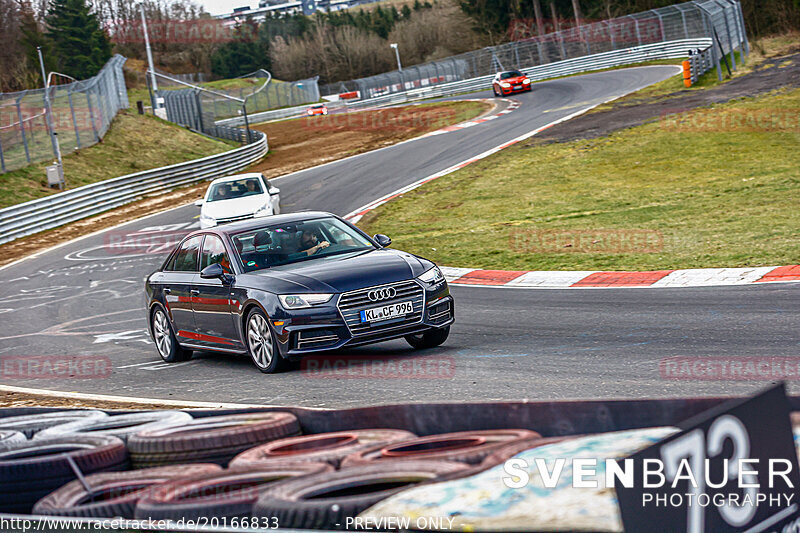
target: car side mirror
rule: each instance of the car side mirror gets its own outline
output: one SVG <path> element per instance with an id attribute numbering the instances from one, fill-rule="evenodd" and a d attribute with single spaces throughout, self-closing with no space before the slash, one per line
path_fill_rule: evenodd
<path id="1" fill-rule="evenodd" d="M 203 279 L 219 279 L 225 281 L 227 275 L 223 268 L 221 264 L 215 263 L 204 268 L 200 273 L 200 277 Z"/>
<path id="2" fill-rule="evenodd" d="M 204 203 L 204 199 L 201 198 L 201 199 L 196 200 L 194 203 L 194 205 L 198 207 L 202 207 L 203 203 Z"/>
<path id="3" fill-rule="evenodd" d="M 268 189 L 268 193 L 273 196 L 277 195 L 280 193 L 280 189 L 276 187 L 272 186 Z"/>
<path id="4" fill-rule="evenodd" d="M 390 245 L 392 241 L 389 237 L 383 234 L 377 234 L 372 238 L 382 247 L 386 247 Z"/>

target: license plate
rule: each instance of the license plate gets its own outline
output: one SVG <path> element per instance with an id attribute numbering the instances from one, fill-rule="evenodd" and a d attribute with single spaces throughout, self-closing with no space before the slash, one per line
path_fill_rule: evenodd
<path id="1" fill-rule="evenodd" d="M 520 89 L 523 87 L 521 85 L 516 85 L 513 87 L 515 90 Z"/>
<path id="2" fill-rule="evenodd" d="M 413 303 L 410 301 L 404 301 L 383 306 L 362 310 L 360 313 L 361 322 L 377 322 L 400 317 L 413 312 Z"/>

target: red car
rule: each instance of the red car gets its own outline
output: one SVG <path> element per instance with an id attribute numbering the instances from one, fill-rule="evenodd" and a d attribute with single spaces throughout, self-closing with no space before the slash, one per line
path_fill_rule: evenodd
<path id="1" fill-rule="evenodd" d="M 328 109 L 324 103 L 319 104 L 315 104 L 311 106 L 307 109 L 307 115 L 311 116 L 318 115 L 328 115 Z"/>
<path id="2" fill-rule="evenodd" d="M 519 92 L 527 92 L 531 91 L 531 82 L 529 78 L 521 72 L 516 70 L 498 72 L 493 79 L 493 91 L 495 96 L 504 96 Z"/>

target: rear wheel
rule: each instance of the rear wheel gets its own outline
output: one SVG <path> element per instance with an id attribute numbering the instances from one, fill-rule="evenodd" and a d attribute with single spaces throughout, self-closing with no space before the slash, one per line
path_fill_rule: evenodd
<path id="1" fill-rule="evenodd" d="M 248 350 L 252 360 L 256 367 L 263 373 L 275 373 L 281 370 L 284 362 L 279 353 L 266 316 L 259 308 L 255 308 L 248 314 L 246 333 Z"/>
<path id="2" fill-rule="evenodd" d="M 179 345 L 173 332 L 166 313 L 159 307 L 152 313 L 151 322 L 154 340 L 159 354 L 164 361 L 169 363 L 185 361 L 189 360 L 192 356 L 192 351 L 183 348 Z"/>
<path id="3" fill-rule="evenodd" d="M 405 337 L 406 341 L 415 349 L 424 349 L 436 347 L 444 343 L 449 335 L 450 326 L 439 329 L 439 328 L 416 334 L 409 335 Z"/>

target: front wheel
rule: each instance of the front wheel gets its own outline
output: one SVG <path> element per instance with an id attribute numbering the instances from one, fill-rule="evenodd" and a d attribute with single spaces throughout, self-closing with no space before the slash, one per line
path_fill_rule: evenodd
<path id="1" fill-rule="evenodd" d="M 187 361 L 192 358 L 192 350 L 188 350 L 183 348 L 179 345 L 170 325 L 169 320 L 165 312 L 159 307 L 153 312 L 151 317 L 153 336 L 159 354 L 164 361 L 168 363 Z"/>
<path id="2" fill-rule="evenodd" d="M 444 343 L 449 336 L 450 326 L 439 329 L 434 329 L 424 332 L 405 336 L 406 341 L 415 349 L 424 349 L 436 347 Z"/>
<path id="3" fill-rule="evenodd" d="M 266 316 L 260 309 L 256 308 L 250 312 L 247 321 L 247 327 L 246 331 L 248 351 L 255 366 L 263 373 L 275 373 L 280 371 L 283 366 L 283 361 L 279 353 L 270 327 Z"/>

